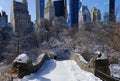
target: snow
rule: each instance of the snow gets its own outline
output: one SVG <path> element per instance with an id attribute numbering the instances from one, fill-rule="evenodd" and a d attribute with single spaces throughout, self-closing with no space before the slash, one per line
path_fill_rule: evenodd
<path id="1" fill-rule="evenodd" d="M 105 54 L 100 52 L 101 51 L 97 51 L 96 53 L 95 51 L 95 54 L 99 54 L 100 55 L 101 53 L 101 56 L 96 59 L 98 60 L 102 59 L 100 60 L 107 59 L 108 59 L 106 55 Z"/>
<path id="2" fill-rule="evenodd" d="M 29 59 L 29 57 L 25 54 L 24 53 L 22 54 L 17 57 L 16 58 L 14 61 L 14 62 L 21 63 L 27 63 Z"/>
<path id="3" fill-rule="evenodd" d="M 51 51 L 47 52 L 49 58 L 53 58 L 57 55 L 56 54 L 55 52 L 50 50 Z"/>
<path id="4" fill-rule="evenodd" d="M 39 71 L 33 74 L 26 76 L 22 79 L 19 79 L 19 81 L 103 81 L 101 80 L 93 75 L 94 74 L 85 71 L 80 68 L 79 67 L 76 63 L 75 61 L 71 60 L 59 61 L 51 60 L 47 60 Z"/>
<path id="5" fill-rule="evenodd" d="M 12 66 L 9 65 L 7 66 L 0 66 L 0 77 L 5 70 L 10 68 Z"/>
<path id="6" fill-rule="evenodd" d="M 45 54 L 41 54 L 40 57 L 39 55 L 36 61 L 36 62 L 33 63 L 33 65 L 36 65 L 40 63 Z"/>
<path id="7" fill-rule="evenodd" d="M 110 68 L 111 74 L 112 76 L 120 79 L 120 64 L 111 64 L 109 68 Z"/>

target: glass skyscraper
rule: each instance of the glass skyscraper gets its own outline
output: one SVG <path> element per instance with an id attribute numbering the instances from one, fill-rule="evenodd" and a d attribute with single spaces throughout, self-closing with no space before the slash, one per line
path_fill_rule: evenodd
<path id="1" fill-rule="evenodd" d="M 108 23 L 109 21 L 109 0 L 105 0 L 104 5 L 105 8 L 104 13 L 104 22 Z"/>
<path id="2" fill-rule="evenodd" d="M 115 0 L 115 12 L 116 22 L 120 22 L 120 4 L 119 0 Z"/>
<path id="3" fill-rule="evenodd" d="M 104 5 L 105 9 L 104 14 L 104 22 L 108 23 L 109 22 L 115 22 L 115 0 L 105 0 Z"/>
<path id="4" fill-rule="evenodd" d="M 39 18 L 44 18 L 44 12 L 45 4 L 45 0 L 36 0 L 36 20 L 41 19 Z"/>
<path id="5" fill-rule="evenodd" d="M 61 1 L 54 1 L 55 13 L 56 18 L 57 17 L 64 16 L 65 12 L 64 5 L 64 0 L 59 0 Z"/>
<path id="6" fill-rule="evenodd" d="M 84 0 L 79 0 L 78 6 L 79 4 L 78 12 L 82 6 L 82 1 Z"/>
<path id="7" fill-rule="evenodd" d="M 81 2 L 80 4 L 81 0 L 67 0 L 67 20 L 69 27 L 79 26 L 78 25 L 78 16 L 79 10 L 81 6 Z"/>

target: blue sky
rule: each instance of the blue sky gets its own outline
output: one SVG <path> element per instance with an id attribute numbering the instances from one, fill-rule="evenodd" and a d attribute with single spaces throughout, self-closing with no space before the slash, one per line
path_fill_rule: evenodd
<path id="1" fill-rule="evenodd" d="M 91 8 L 95 6 L 96 8 L 100 9 L 102 14 L 104 13 L 104 0 L 83 0 L 83 5 L 87 5 L 90 11 L 91 9 Z M 9 20 L 10 18 L 10 7 L 12 0 L 0 0 L 0 11 L 1 9 L 5 11 L 6 11 L 8 16 L 9 16 Z M 36 17 L 36 11 L 35 6 L 36 8 L 35 3 L 36 0 L 28 0 L 28 6 L 31 17 L 32 21 L 35 21 Z M 120 0 L 116 0 L 117 4 L 118 2 L 119 4 L 115 5 L 118 6 L 120 7 Z M 23 1 L 21 0 L 15 0 L 18 1 Z M 46 0 L 46 1 L 47 1 L 48 0 Z"/>

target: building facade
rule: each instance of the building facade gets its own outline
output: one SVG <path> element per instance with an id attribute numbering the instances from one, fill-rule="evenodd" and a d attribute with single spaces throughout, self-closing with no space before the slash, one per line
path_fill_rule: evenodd
<path id="1" fill-rule="evenodd" d="M 36 20 L 39 20 L 40 18 L 44 18 L 44 12 L 45 4 L 45 0 L 36 0 Z"/>
<path id="2" fill-rule="evenodd" d="M 115 12 L 116 22 L 120 23 L 118 22 L 120 22 L 120 4 L 119 0 L 115 0 Z"/>
<path id="3" fill-rule="evenodd" d="M 100 10 L 95 7 L 93 7 L 91 11 L 91 22 L 100 22 L 101 20 L 101 14 Z"/>
<path id="4" fill-rule="evenodd" d="M 67 18 L 67 0 L 64 0 L 64 16 L 66 20 Z"/>
<path id="5" fill-rule="evenodd" d="M 6 12 L 2 11 L 0 13 L 0 27 L 7 27 L 8 23 L 8 15 L 7 17 Z"/>
<path id="6" fill-rule="evenodd" d="M 82 2 L 80 4 L 79 0 L 67 0 L 67 20 L 69 27 L 79 26 L 78 25 L 78 15 L 80 7 L 80 5 Z M 81 1 L 82 0 L 80 0 L 80 1 Z"/>
<path id="7" fill-rule="evenodd" d="M 59 0 L 61 1 L 54 1 L 55 12 L 55 16 L 58 17 L 64 16 L 65 12 L 64 7 L 64 0 Z"/>
<path id="8" fill-rule="evenodd" d="M 91 15 L 89 10 L 87 6 L 82 5 L 82 7 L 79 12 L 79 27 L 83 27 L 81 26 L 86 25 L 88 24 L 88 26 L 91 22 Z"/>
<path id="9" fill-rule="evenodd" d="M 11 7 L 11 21 L 10 19 L 11 23 L 11 24 L 13 28 L 13 32 L 18 34 L 27 35 L 33 31 L 33 25 L 31 21 L 31 16 L 29 14 L 28 9 L 28 5 L 27 0 L 22 0 L 24 1 L 20 2 L 13 0 Z"/>
<path id="10" fill-rule="evenodd" d="M 49 0 L 46 5 L 46 7 L 44 11 L 44 18 L 50 21 L 54 19 L 55 15 L 55 9 L 53 4 L 51 0 Z"/>
<path id="11" fill-rule="evenodd" d="M 64 27 L 63 28 L 67 27 L 65 28 L 69 27 L 67 25 L 66 19 L 65 18 L 61 16 L 62 17 L 55 17 L 52 22 L 52 25 L 55 27 L 60 28 Z"/>
<path id="12" fill-rule="evenodd" d="M 105 0 L 104 4 L 105 8 L 104 15 L 104 22 L 108 23 L 109 22 L 115 22 L 115 0 Z"/>

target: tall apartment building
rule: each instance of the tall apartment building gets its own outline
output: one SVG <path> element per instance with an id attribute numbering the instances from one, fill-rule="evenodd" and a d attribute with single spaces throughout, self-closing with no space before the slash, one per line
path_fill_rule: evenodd
<path id="1" fill-rule="evenodd" d="M 46 7 L 44 11 L 44 18 L 50 21 L 52 21 L 55 16 L 55 9 L 53 4 L 51 0 L 48 0 L 47 5 L 46 3 Z"/>
<path id="2" fill-rule="evenodd" d="M 28 4 L 27 0 L 22 0 L 24 1 L 20 2 L 13 0 L 12 4 L 11 5 L 11 19 L 10 19 L 12 27 L 13 27 L 13 31 L 18 34 L 27 35 L 33 31 L 33 23 L 31 21 L 31 16 L 29 14 L 28 8 Z"/>
<path id="3" fill-rule="evenodd" d="M 8 24 L 8 17 L 5 11 L 1 11 L 0 14 L 0 27 L 6 27 Z"/>
<path id="4" fill-rule="evenodd" d="M 79 12 L 79 27 L 82 27 L 84 25 L 89 25 L 91 22 L 91 17 L 90 12 L 87 6 L 83 5 L 82 6 L 82 7 Z"/>
<path id="5" fill-rule="evenodd" d="M 44 12 L 45 4 L 45 0 L 36 0 L 36 20 L 41 19 L 39 18 L 44 18 Z"/>
<path id="6" fill-rule="evenodd" d="M 91 22 L 97 22 L 101 21 L 101 14 L 100 10 L 95 7 L 93 7 L 91 11 Z"/>
<path id="7" fill-rule="evenodd" d="M 105 8 L 104 15 L 104 22 L 115 22 L 115 0 L 105 0 L 104 4 Z"/>
<path id="8" fill-rule="evenodd" d="M 57 17 L 61 17 L 62 15 L 62 18 L 65 14 L 64 4 L 64 0 L 60 0 L 58 1 L 54 1 L 55 13 L 56 18 Z"/>
<path id="9" fill-rule="evenodd" d="M 78 25 L 78 16 L 79 10 L 81 6 L 80 4 L 83 2 L 80 3 L 79 0 L 67 0 L 67 20 L 69 27 L 79 26 Z M 80 1 L 81 1 L 82 0 L 80 0 Z"/>

